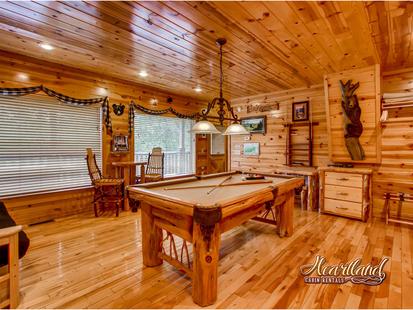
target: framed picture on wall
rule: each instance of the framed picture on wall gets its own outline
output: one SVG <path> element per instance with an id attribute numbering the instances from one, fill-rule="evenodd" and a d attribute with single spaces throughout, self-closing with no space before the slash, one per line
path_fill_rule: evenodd
<path id="1" fill-rule="evenodd" d="M 294 102 L 292 108 L 292 119 L 294 122 L 297 121 L 308 121 L 309 119 L 309 101 L 303 101 L 301 102 Z"/>
<path id="2" fill-rule="evenodd" d="M 244 143 L 243 146 L 243 156 L 259 156 L 260 152 L 260 143 L 256 142 L 251 142 L 247 143 Z"/>
<path id="3" fill-rule="evenodd" d="M 240 120 L 241 125 L 245 127 L 247 131 L 253 134 L 254 133 L 258 133 L 265 134 L 266 132 L 266 116 L 255 116 L 257 117 L 252 117 L 244 118 Z"/>
<path id="4" fill-rule="evenodd" d="M 129 151 L 128 138 L 128 136 L 126 135 L 115 135 L 113 136 L 112 151 L 115 152 L 125 152 Z"/>

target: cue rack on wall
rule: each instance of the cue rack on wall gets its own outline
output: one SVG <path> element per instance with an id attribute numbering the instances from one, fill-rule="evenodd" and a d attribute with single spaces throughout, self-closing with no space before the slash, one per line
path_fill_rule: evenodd
<path id="1" fill-rule="evenodd" d="M 319 123 L 309 122 L 302 122 L 298 123 L 288 123 L 284 125 L 287 129 L 286 150 L 286 166 L 294 166 L 309 167 L 313 166 L 313 125 L 317 125 Z"/>

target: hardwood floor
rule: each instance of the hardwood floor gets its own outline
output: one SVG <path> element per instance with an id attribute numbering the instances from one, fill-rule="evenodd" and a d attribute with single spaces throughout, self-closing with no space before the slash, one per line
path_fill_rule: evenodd
<path id="1" fill-rule="evenodd" d="M 220 257 L 218 288 L 218 302 L 210 308 L 388 308 L 413 308 L 413 272 L 413 229 L 407 226 L 395 225 L 385 225 L 379 218 L 367 223 L 295 209 L 295 232 L 292 237 L 280 239 L 274 232 L 273 226 L 251 221 L 223 235 Z M 118 218 L 110 216 L 95 218 L 91 215 L 80 215 L 30 227 L 25 230 L 31 239 L 31 246 L 27 255 L 21 261 L 21 308 L 194 308 L 198 306 L 192 302 L 190 280 L 167 263 L 155 268 L 143 268 L 141 254 L 140 213 L 124 213 Z M 301 265 L 312 262 L 316 254 L 325 255 L 329 264 L 348 261 L 361 256 L 364 264 L 373 260 L 376 264 L 384 254 L 391 259 L 385 269 L 387 277 L 382 285 L 375 287 L 351 284 L 335 285 L 305 284 L 298 270 Z"/>

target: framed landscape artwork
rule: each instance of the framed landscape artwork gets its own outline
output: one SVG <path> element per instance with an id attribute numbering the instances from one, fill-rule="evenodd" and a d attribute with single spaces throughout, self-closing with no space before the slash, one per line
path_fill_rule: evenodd
<path id="1" fill-rule="evenodd" d="M 248 143 L 244 143 L 243 146 L 243 155 L 246 156 L 259 156 L 260 152 L 260 143 L 256 142 L 250 142 Z"/>
<path id="2" fill-rule="evenodd" d="M 295 102 L 293 103 L 292 112 L 292 120 L 295 121 L 308 121 L 309 119 L 309 101 L 303 101 L 301 102 Z"/>
<path id="3" fill-rule="evenodd" d="M 245 127 L 248 132 L 253 133 L 260 133 L 265 134 L 266 132 L 266 116 L 260 116 L 256 117 L 252 117 L 246 118 L 241 119 L 241 125 Z"/>

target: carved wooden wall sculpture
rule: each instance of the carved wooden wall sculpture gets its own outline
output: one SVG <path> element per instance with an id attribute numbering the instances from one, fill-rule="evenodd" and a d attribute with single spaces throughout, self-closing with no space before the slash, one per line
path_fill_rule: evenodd
<path id="1" fill-rule="evenodd" d="M 354 93 L 357 89 L 360 83 L 352 84 L 350 79 L 344 84 L 340 79 L 340 87 L 342 95 L 342 99 L 341 104 L 343 110 L 344 126 L 344 133 L 345 143 L 352 160 L 364 160 L 365 156 L 364 151 L 359 141 L 359 137 L 360 137 L 363 131 L 363 126 L 360 119 L 361 115 L 361 109 L 357 97 Z"/>
<path id="2" fill-rule="evenodd" d="M 381 135 L 380 116 L 381 112 L 380 65 L 371 66 L 328 74 L 324 78 L 325 105 L 327 125 L 329 160 L 334 163 L 352 163 L 377 164 L 381 162 Z M 351 81 L 358 81 L 360 84 L 353 82 L 353 86 Z"/>

